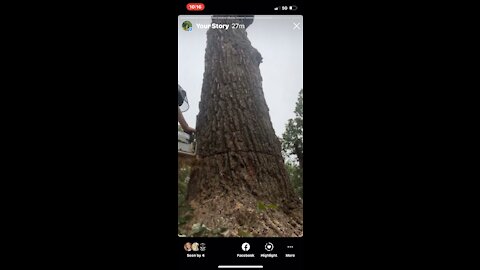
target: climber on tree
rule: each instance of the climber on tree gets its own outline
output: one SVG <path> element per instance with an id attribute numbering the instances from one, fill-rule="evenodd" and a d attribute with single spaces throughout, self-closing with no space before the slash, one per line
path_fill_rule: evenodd
<path id="1" fill-rule="evenodd" d="M 183 104 L 187 105 L 187 109 L 185 111 L 188 109 L 188 101 L 186 97 L 186 92 L 179 84 L 178 86 L 178 121 L 180 125 L 184 132 L 191 134 L 196 131 L 194 128 L 190 127 L 183 116 L 182 109 L 181 111 L 180 106 L 185 105 Z"/>

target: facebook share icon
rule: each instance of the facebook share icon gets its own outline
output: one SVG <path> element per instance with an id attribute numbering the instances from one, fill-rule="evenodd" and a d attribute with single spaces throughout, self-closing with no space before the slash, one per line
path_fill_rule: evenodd
<path id="1" fill-rule="evenodd" d="M 250 247 L 249 243 L 246 242 L 242 244 L 242 249 L 243 251 L 247 251 L 251 248 Z"/>

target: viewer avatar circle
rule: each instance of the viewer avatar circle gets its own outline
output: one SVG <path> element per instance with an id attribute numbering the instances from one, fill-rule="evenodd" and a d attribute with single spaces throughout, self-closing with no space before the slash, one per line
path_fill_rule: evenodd
<path id="1" fill-rule="evenodd" d="M 242 249 L 243 251 L 247 251 L 251 248 L 250 247 L 249 243 L 246 242 L 242 244 Z"/>
<path id="2" fill-rule="evenodd" d="M 190 248 L 194 251 L 198 251 L 199 249 L 199 243 L 195 242 L 191 245 L 193 246 Z"/>
<path id="3" fill-rule="evenodd" d="M 271 242 L 267 242 L 269 243 L 266 243 L 265 248 L 266 251 L 272 251 L 274 247 L 274 246 Z"/>
<path id="4" fill-rule="evenodd" d="M 184 247 L 185 251 L 189 251 L 188 252 L 192 250 L 192 246 L 190 242 L 186 242 L 188 243 L 185 243 Z"/>
<path id="5" fill-rule="evenodd" d="M 205 243 L 201 243 L 200 246 L 200 251 L 206 251 L 206 244 Z"/>
<path id="6" fill-rule="evenodd" d="M 191 22 L 189 21 L 184 21 L 182 24 L 182 26 L 183 30 L 188 31 L 192 31 L 193 27 L 191 26 L 193 26 Z"/>

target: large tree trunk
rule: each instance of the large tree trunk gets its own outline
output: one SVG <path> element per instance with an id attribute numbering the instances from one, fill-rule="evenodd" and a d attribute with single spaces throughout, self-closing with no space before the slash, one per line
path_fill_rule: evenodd
<path id="1" fill-rule="evenodd" d="M 197 117 L 197 153 L 200 157 L 192 170 L 187 199 L 193 209 L 193 219 L 187 224 L 201 223 L 212 229 L 224 228 L 226 236 L 246 235 L 255 236 L 303 236 L 303 207 L 288 178 L 281 153 L 281 146 L 272 126 L 267 105 L 264 97 L 259 66 L 262 60 L 260 53 L 252 46 L 247 36 L 246 29 L 233 29 L 226 30 L 212 29 L 207 30 L 207 44 L 205 58 L 205 69 L 199 113 Z M 236 22 L 243 24 L 247 27 L 253 22 L 253 18 L 232 20 L 214 16 L 211 22 L 229 24 Z"/>

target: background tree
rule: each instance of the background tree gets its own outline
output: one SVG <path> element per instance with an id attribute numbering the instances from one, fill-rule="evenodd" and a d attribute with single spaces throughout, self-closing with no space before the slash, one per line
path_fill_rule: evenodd
<path id="1" fill-rule="evenodd" d="M 286 126 L 286 130 L 283 135 L 282 146 L 283 150 L 288 156 L 295 155 L 301 169 L 303 170 L 303 90 L 304 89 L 300 90 L 298 99 L 296 103 L 295 111 L 295 118 L 289 120 Z"/>
<path id="2" fill-rule="evenodd" d="M 184 228 L 192 228 L 189 234 L 197 233 L 199 227 L 208 230 L 220 228 L 224 236 L 303 236 L 303 206 L 290 183 L 281 152 L 281 145 L 275 134 L 270 118 L 262 87 L 262 79 L 259 66 L 262 61 L 261 55 L 251 44 L 247 36 L 246 28 L 253 22 L 253 17 L 241 19 L 223 18 L 219 16 L 212 16 L 212 23 L 238 23 L 246 25 L 245 29 L 231 29 L 227 30 L 209 29 L 207 33 L 207 44 L 205 58 L 205 68 L 199 112 L 197 119 L 197 151 L 199 158 L 192 170 L 187 193 L 187 200 L 193 210 L 192 218 Z"/>
<path id="3" fill-rule="evenodd" d="M 285 165 L 291 181 L 298 195 L 303 198 L 303 88 L 299 93 L 299 94 L 295 109 L 295 116 L 293 119 L 289 119 L 282 137 L 282 149 L 285 154 L 287 161 Z M 292 161 L 294 158 L 298 163 Z"/>

